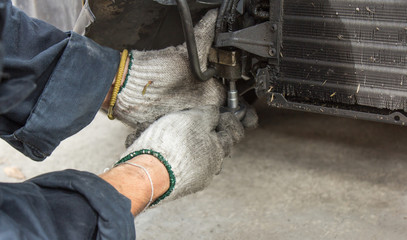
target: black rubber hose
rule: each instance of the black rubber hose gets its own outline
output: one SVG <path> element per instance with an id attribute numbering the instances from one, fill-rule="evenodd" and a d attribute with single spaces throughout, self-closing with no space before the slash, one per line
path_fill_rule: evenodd
<path id="1" fill-rule="evenodd" d="M 186 42 L 188 53 L 189 58 L 190 66 L 195 77 L 201 81 L 205 81 L 211 78 L 216 74 L 216 70 L 213 68 L 209 68 L 204 72 L 202 72 L 200 66 L 198 53 L 195 39 L 192 18 L 190 12 L 189 7 L 186 0 L 176 0 L 181 19 L 184 35 Z"/>
<path id="2" fill-rule="evenodd" d="M 232 2 L 230 8 L 231 9 L 228 9 L 230 14 L 228 18 L 228 31 L 231 32 L 233 31 L 233 25 L 236 19 L 236 11 L 239 0 L 232 0 Z"/>
<path id="3" fill-rule="evenodd" d="M 215 30 L 215 38 L 222 30 L 223 32 L 222 26 L 223 28 L 224 16 L 225 15 L 227 8 L 228 10 L 228 5 L 230 4 L 231 0 L 224 0 L 222 3 L 218 13 L 218 16 L 216 21 Z"/>

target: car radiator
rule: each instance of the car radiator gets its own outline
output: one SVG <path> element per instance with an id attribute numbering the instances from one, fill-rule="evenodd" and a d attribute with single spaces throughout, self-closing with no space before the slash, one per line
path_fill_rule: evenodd
<path id="1" fill-rule="evenodd" d="M 399 111 L 391 120 L 405 122 L 404 115 L 407 110 L 407 1 L 403 0 L 382 1 L 374 0 L 346 0 L 324 1 L 300 0 L 284 0 L 282 6 L 282 25 L 281 34 L 282 38 L 279 56 L 279 72 L 277 77 L 272 80 L 273 92 L 281 94 L 284 98 L 292 103 L 305 103 L 309 106 L 314 105 L 340 109 L 350 109 L 372 113 L 390 114 Z M 289 106 L 277 100 L 274 105 L 285 107 Z M 358 114 L 338 114 L 357 117 Z M 288 108 L 302 108 L 297 106 Z"/>

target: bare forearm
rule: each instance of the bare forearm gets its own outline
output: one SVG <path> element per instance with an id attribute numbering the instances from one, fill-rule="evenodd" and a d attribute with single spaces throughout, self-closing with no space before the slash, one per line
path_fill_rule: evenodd
<path id="1" fill-rule="evenodd" d="M 122 164 L 98 176 L 103 179 L 115 188 L 122 194 L 131 200 L 131 213 L 135 216 L 141 212 L 149 202 L 152 190 L 150 181 L 144 170 L 138 167 L 127 164 Z M 154 189 L 153 201 L 154 201 L 168 190 L 169 186 L 169 175 L 164 165 L 156 158 L 150 155 L 140 155 L 128 161 L 129 163 L 135 163 L 144 167 L 150 174 Z"/>

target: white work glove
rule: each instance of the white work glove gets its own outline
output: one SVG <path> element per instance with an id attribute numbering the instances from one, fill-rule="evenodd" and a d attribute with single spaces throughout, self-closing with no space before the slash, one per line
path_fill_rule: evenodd
<path id="1" fill-rule="evenodd" d="M 201 82 L 193 77 L 188 60 L 188 54 L 185 43 L 176 47 L 169 47 L 165 49 L 154 51 L 139 51 L 135 50 L 131 51 L 131 59 L 127 78 L 119 95 L 114 110 L 114 115 L 120 120 L 134 127 L 140 123 L 151 122 L 168 113 L 204 105 L 214 105 L 219 106 L 224 103 L 225 95 L 224 86 L 215 79 L 211 79 L 205 82 Z M 214 28 L 217 15 L 217 10 L 211 10 L 204 16 L 194 29 L 201 69 L 206 70 L 207 59 L 208 53 L 214 37 Z"/>
<path id="2" fill-rule="evenodd" d="M 246 104 L 247 109 L 244 117 L 241 121 L 242 124 L 245 129 L 252 129 L 257 128 L 258 124 L 258 116 L 256 111 L 254 107 L 248 104 L 243 100 L 244 104 Z M 132 133 L 128 135 L 125 141 L 125 147 L 127 148 L 134 143 L 135 140 L 140 137 L 141 134 L 148 128 L 151 123 L 147 122 L 139 124 L 134 128 Z"/>
<path id="3" fill-rule="evenodd" d="M 244 136 L 244 131 L 243 127 L 236 117 L 230 113 L 219 113 L 219 108 L 215 106 L 206 106 L 169 114 L 161 118 L 146 129 L 141 135 L 127 150 L 124 154 L 122 159 L 131 159 L 138 155 L 147 153 L 154 155 L 160 159 L 166 166 L 170 176 L 170 189 L 162 196 L 157 201 L 164 199 L 167 201 L 176 199 L 185 195 L 193 193 L 203 189 L 208 186 L 214 175 L 219 173 L 221 169 L 224 156 L 229 155 L 232 145 L 240 140 Z"/>

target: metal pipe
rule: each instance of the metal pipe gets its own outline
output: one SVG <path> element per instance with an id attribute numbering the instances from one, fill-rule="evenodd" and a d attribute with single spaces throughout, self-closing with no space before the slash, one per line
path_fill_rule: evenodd
<path id="1" fill-rule="evenodd" d="M 181 19 L 184 35 L 186 42 L 187 47 L 190 66 L 195 77 L 201 81 L 206 81 L 212 77 L 216 74 L 216 70 L 213 68 L 209 68 L 204 72 L 202 72 L 200 66 L 198 53 L 195 39 L 192 18 L 190 12 L 189 7 L 186 0 L 176 0 Z"/>

